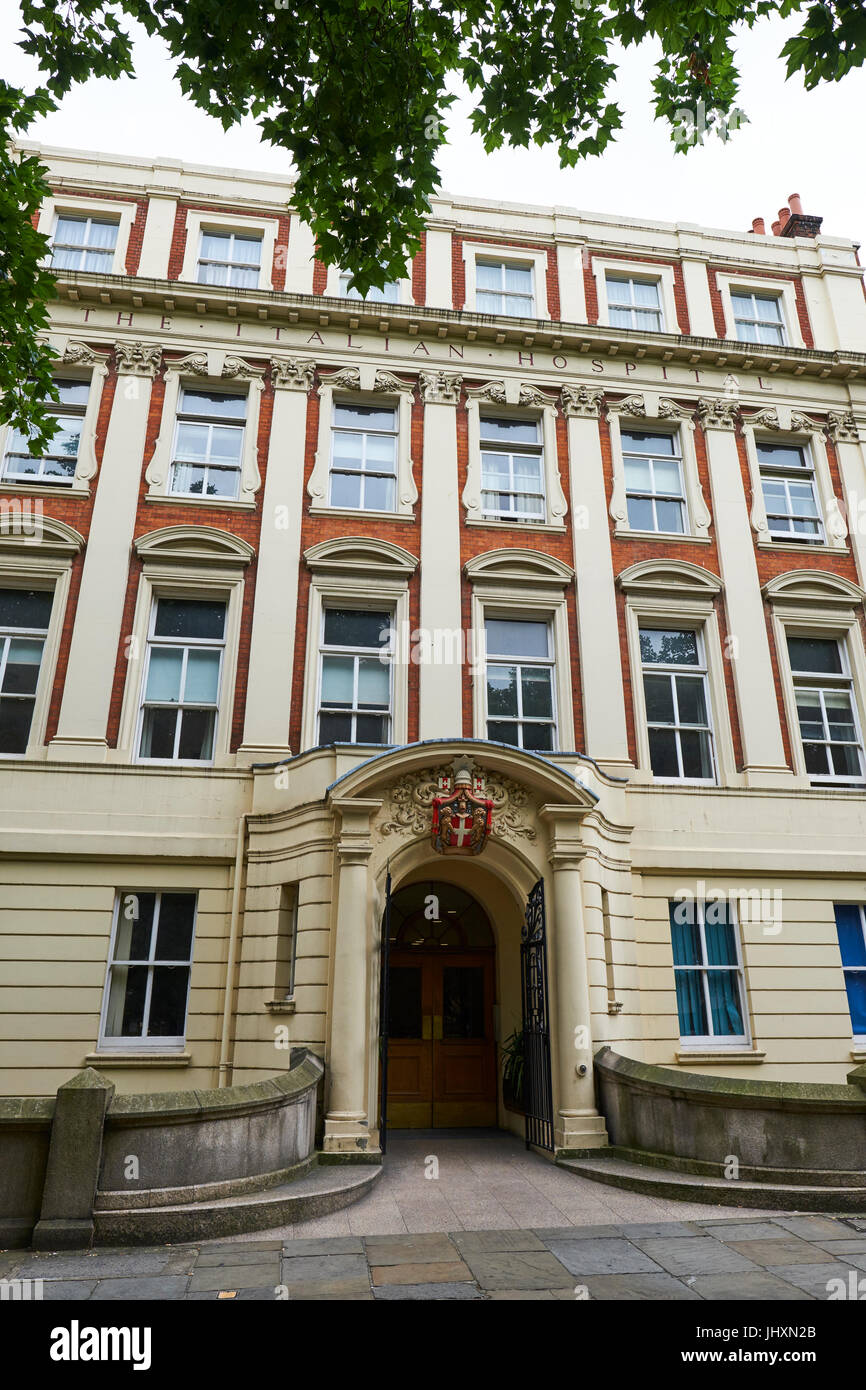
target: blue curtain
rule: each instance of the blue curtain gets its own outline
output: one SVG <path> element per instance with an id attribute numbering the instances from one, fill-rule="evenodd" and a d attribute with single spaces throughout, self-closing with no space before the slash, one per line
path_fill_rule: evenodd
<path id="1" fill-rule="evenodd" d="M 695 970 L 675 970 L 675 977 L 680 1033 L 682 1037 L 707 1035 L 708 1029 L 701 977 L 702 972 Z"/>

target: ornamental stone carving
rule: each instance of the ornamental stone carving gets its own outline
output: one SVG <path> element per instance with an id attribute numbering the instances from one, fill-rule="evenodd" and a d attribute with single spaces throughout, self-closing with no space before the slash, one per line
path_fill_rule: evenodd
<path id="1" fill-rule="evenodd" d="M 160 369 L 162 350 L 159 346 L 138 342 L 118 342 L 115 346 L 117 373 L 154 378 Z"/>
<path id="2" fill-rule="evenodd" d="M 358 391 L 361 387 L 360 372 L 358 368 L 351 367 L 342 369 L 332 374 L 329 374 L 323 384 L 331 387 Z"/>
<path id="3" fill-rule="evenodd" d="M 834 443 L 851 443 L 856 444 L 860 442 L 858 427 L 852 411 L 828 411 L 827 433 Z"/>
<path id="4" fill-rule="evenodd" d="M 375 376 L 373 384 L 373 391 L 380 393 L 397 394 L 405 392 L 412 393 L 413 389 L 410 384 L 383 370 L 377 370 Z"/>
<path id="5" fill-rule="evenodd" d="M 658 403 L 658 418 L 694 423 L 694 409 L 687 408 L 668 398 L 661 397 Z"/>
<path id="6" fill-rule="evenodd" d="M 458 405 L 463 378 L 460 374 L 450 373 L 440 369 L 435 371 L 421 371 L 419 375 L 422 399 L 426 403 Z"/>
<path id="7" fill-rule="evenodd" d="M 564 386 L 561 391 L 561 402 L 563 414 L 567 417 L 586 418 L 598 418 L 603 404 L 604 392 L 600 389 L 589 388 L 584 383 L 576 387 L 570 386 Z"/>
<path id="8" fill-rule="evenodd" d="M 270 363 L 274 388 L 307 392 L 313 387 L 315 370 L 313 363 L 293 358 L 272 358 Z"/>
<path id="9" fill-rule="evenodd" d="M 227 356 L 224 362 L 221 375 L 225 378 L 243 380 L 259 380 L 263 374 L 261 368 L 254 367 L 240 357 L 234 356 Z"/>
<path id="10" fill-rule="evenodd" d="M 716 398 L 700 398 L 696 406 L 698 421 L 703 429 L 713 428 L 734 431 L 739 413 L 739 405 L 736 400 Z"/>
<path id="11" fill-rule="evenodd" d="M 430 834 L 433 798 L 442 794 L 439 779 L 453 774 L 453 766 L 450 763 L 406 774 L 387 788 L 380 816 L 379 833 L 384 836 L 426 837 Z M 497 774 L 487 774 L 483 768 L 476 769 L 484 779 L 483 796 L 493 801 L 493 821 L 492 836 L 517 841 L 535 842 L 537 833 L 532 823 L 534 807 L 526 789 L 508 777 Z"/>
<path id="12" fill-rule="evenodd" d="M 749 415 L 745 420 L 748 425 L 777 431 L 781 429 L 781 424 L 776 406 L 770 406 Z"/>
<path id="13" fill-rule="evenodd" d="M 80 342 L 69 342 L 66 346 L 61 359 L 64 365 L 74 365 L 105 369 L 108 354 L 98 353 L 87 345 Z"/>

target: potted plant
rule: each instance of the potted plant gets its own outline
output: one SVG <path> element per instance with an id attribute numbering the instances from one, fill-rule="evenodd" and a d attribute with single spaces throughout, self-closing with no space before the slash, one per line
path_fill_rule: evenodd
<path id="1" fill-rule="evenodd" d="M 515 1029 L 501 1045 L 501 1057 L 503 1069 L 503 1101 L 506 1108 L 517 1113 L 524 1113 L 523 1091 L 524 1083 L 524 1034 L 522 1026 Z"/>

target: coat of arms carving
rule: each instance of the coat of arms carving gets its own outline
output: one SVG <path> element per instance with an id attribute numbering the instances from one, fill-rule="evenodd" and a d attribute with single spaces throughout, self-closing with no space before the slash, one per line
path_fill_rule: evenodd
<path id="1" fill-rule="evenodd" d="M 479 790 L 468 769 L 460 768 L 454 776 L 453 792 L 448 795 L 438 795 L 433 798 L 431 838 L 434 850 L 442 854 L 478 855 L 484 848 L 492 829 L 493 800 L 474 794 Z M 449 778 L 441 778 L 440 790 L 447 791 Z"/>

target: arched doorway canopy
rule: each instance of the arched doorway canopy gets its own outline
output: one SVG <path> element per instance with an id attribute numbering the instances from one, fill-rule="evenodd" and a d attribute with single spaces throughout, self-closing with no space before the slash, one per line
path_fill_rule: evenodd
<path id="1" fill-rule="evenodd" d="M 451 883 L 425 880 L 400 889 L 392 896 L 390 920 L 390 949 L 403 950 L 493 950 L 494 936 L 486 914 L 476 899 L 467 892 Z"/>

